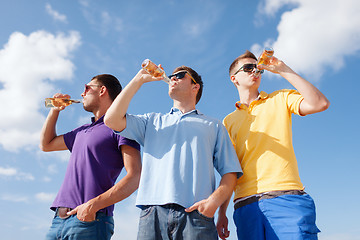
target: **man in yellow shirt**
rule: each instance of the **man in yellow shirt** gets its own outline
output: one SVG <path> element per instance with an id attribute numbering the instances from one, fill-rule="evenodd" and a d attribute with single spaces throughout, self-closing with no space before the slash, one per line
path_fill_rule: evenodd
<path id="1" fill-rule="evenodd" d="M 237 230 L 238 239 L 249 239 L 253 240 L 262 239 L 317 239 L 317 233 L 321 231 L 315 225 L 315 206 L 311 197 L 305 192 L 299 176 L 297 164 L 292 142 L 291 115 L 296 114 L 302 116 L 323 111 L 329 107 L 329 100 L 315 87 L 297 74 L 282 61 L 274 57 L 271 58 L 269 65 L 257 65 L 257 59 L 251 52 L 247 51 L 233 61 L 229 69 L 230 78 L 238 91 L 240 99 L 236 104 L 236 110 L 225 117 L 224 123 L 235 146 L 236 151 L 244 173 L 243 177 L 238 179 L 235 189 L 234 206 L 234 220 Z M 281 76 L 294 86 L 295 90 L 280 90 L 269 94 L 259 91 L 261 76 L 264 69 Z M 228 235 L 226 213 L 226 206 L 219 209 L 218 229 L 219 235 L 224 240 Z"/>

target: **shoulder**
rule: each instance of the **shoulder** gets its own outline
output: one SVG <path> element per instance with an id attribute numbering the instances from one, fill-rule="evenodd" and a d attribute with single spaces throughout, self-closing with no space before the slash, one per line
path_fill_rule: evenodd
<path id="1" fill-rule="evenodd" d="M 140 145 L 135 140 L 129 139 L 125 137 L 124 137 L 117 133 L 112 130 L 110 131 L 112 131 L 112 135 L 115 140 L 118 144 L 116 144 L 120 146 L 123 145 L 127 145 L 132 147 L 138 150 L 140 150 Z"/>
<path id="2" fill-rule="evenodd" d="M 200 113 L 199 115 L 199 113 L 196 115 L 204 125 L 212 126 L 212 128 L 218 128 L 216 129 L 220 130 L 225 127 L 224 126 L 221 120 L 217 119 L 218 118 L 213 117 Z"/>
<path id="3" fill-rule="evenodd" d="M 300 93 L 296 90 L 292 89 L 280 89 L 282 90 L 278 90 L 273 92 L 269 94 L 269 97 L 284 96 L 289 95 L 296 94 L 296 95 Z"/>
<path id="4" fill-rule="evenodd" d="M 65 133 L 64 136 L 72 135 L 76 135 L 77 133 L 82 131 L 86 129 L 91 125 L 89 124 L 85 124 L 83 125 L 78 127 L 74 129 L 69 132 Z"/>
<path id="5" fill-rule="evenodd" d="M 223 120 L 223 124 L 226 126 L 229 122 L 233 122 L 233 118 L 234 119 L 238 118 L 239 115 L 237 114 L 240 114 L 240 110 L 239 109 L 235 109 L 234 111 L 230 113 L 226 116 L 225 117 Z"/>
<path id="6" fill-rule="evenodd" d="M 126 115 L 127 119 L 128 117 L 131 118 L 149 119 L 151 119 L 158 118 L 164 115 L 167 115 L 162 113 L 150 112 L 152 113 L 136 114 L 131 114 L 127 113 Z"/>

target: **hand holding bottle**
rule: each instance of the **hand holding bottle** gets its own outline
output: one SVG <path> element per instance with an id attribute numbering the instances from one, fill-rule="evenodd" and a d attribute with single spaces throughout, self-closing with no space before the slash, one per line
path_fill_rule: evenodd
<path id="1" fill-rule="evenodd" d="M 162 81 L 163 79 L 166 83 L 170 84 L 171 80 L 166 76 L 165 72 L 161 66 L 161 65 L 158 66 L 150 60 L 149 59 L 145 59 L 142 63 L 142 65 L 141 65 L 144 70 L 154 77 L 159 78 L 157 77 L 162 77 Z"/>
<path id="2" fill-rule="evenodd" d="M 273 56 L 274 52 L 275 51 L 271 48 L 265 48 L 265 49 L 260 56 L 257 63 L 257 68 L 260 70 L 265 70 L 269 71 L 273 73 L 279 74 L 281 72 L 287 71 L 289 68 L 286 64 L 277 58 Z"/>
<path id="3" fill-rule="evenodd" d="M 74 103 L 79 103 L 82 101 L 80 100 L 76 100 L 70 99 L 70 96 L 66 94 L 57 93 L 51 98 L 46 98 L 45 101 L 45 106 L 48 107 L 57 108 L 55 109 L 61 110 L 66 109 L 64 108 Z"/>
<path id="4" fill-rule="evenodd" d="M 294 71 L 286 64 L 281 60 L 273 56 L 270 60 L 268 65 L 258 65 L 258 69 L 261 70 L 266 70 L 276 74 L 280 74 L 281 75 L 287 73 L 294 73 Z"/>

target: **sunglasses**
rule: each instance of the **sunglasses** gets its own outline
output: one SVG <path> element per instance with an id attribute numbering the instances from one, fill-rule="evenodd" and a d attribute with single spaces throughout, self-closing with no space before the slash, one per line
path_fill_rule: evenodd
<path id="1" fill-rule="evenodd" d="M 86 92 L 92 88 L 90 87 L 99 87 L 102 85 L 90 84 L 85 84 L 85 92 Z"/>
<path id="2" fill-rule="evenodd" d="M 236 71 L 233 75 L 236 75 L 239 71 L 243 70 L 245 72 L 249 73 L 253 72 L 254 69 L 257 69 L 254 71 L 261 73 L 259 74 L 263 74 L 264 72 L 264 70 L 258 70 L 257 68 L 257 64 L 244 64 L 241 68 Z"/>
<path id="3" fill-rule="evenodd" d="M 184 78 L 186 74 L 188 74 L 194 83 L 197 84 L 197 83 L 193 77 L 186 71 L 183 71 L 176 73 L 168 76 L 169 80 L 170 79 L 175 76 L 177 79 L 180 79 Z"/>

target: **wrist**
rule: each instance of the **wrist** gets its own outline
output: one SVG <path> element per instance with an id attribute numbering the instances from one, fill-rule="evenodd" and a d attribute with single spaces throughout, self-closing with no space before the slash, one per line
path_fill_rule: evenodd
<path id="1" fill-rule="evenodd" d="M 94 198 L 88 201 L 86 204 L 89 211 L 89 212 L 94 214 L 100 210 L 101 208 L 98 203 L 98 199 L 96 199 L 99 197 L 97 197 L 95 198 Z"/>

